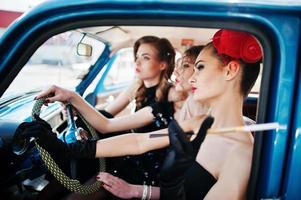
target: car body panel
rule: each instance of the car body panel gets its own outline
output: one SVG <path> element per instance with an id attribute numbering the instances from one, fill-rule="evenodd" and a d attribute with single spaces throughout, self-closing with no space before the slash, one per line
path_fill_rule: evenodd
<path id="1" fill-rule="evenodd" d="M 293 28 L 296 24 L 299 24 L 299 19 L 292 17 L 280 19 L 275 17 L 270 17 L 271 21 L 275 27 L 276 41 L 279 41 L 279 45 L 280 53 L 273 58 L 275 62 L 273 66 L 273 72 L 269 75 L 274 78 L 270 87 L 269 108 L 269 113 L 267 119 L 270 122 L 276 121 L 289 127 L 293 117 L 291 114 L 293 109 L 293 102 L 294 90 L 290 89 L 295 87 L 295 74 L 297 73 L 298 65 L 296 58 L 297 58 L 298 44 L 299 40 L 298 33 L 300 31 L 294 31 Z M 285 165 L 286 147 L 287 147 L 289 131 L 270 131 L 272 132 L 263 136 L 267 139 L 262 152 L 264 154 L 263 161 L 265 164 L 260 175 L 261 179 L 259 187 L 260 189 L 258 193 L 260 196 L 267 197 L 278 197 L 280 194 L 280 190 L 282 178 L 282 172 Z"/>
<path id="2" fill-rule="evenodd" d="M 287 199 L 295 199 L 300 197 L 300 193 L 301 183 L 300 179 L 301 175 L 301 169 L 300 171 L 301 161 L 300 157 L 301 153 L 301 78 L 300 57 L 299 62 L 298 81 L 296 85 L 296 91 L 295 89 L 296 94 L 295 109 L 293 112 L 294 117 L 294 121 L 292 122 L 292 126 L 290 138 L 291 138 L 288 157 L 287 160 L 287 164 L 285 172 L 285 177 L 283 187 L 282 198 L 286 200 Z"/>

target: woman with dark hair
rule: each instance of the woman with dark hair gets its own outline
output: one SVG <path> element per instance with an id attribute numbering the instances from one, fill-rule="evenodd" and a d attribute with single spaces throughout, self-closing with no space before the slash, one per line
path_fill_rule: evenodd
<path id="1" fill-rule="evenodd" d="M 193 100 L 192 86 L 189 82 L 189 79 L 192 75 L 194 71 L 194 64 L 198 55 L 203 48 L 205 46 L 192 46 L 192 47 L 186 50 L 181 58 L 177 60 L 177 64 L 175 69 L 174 72 L 175 77 L 176 75 L 175 82 L 175 90 L 178 91 L 184 91 L 187 95 L 187 97 L 184 102 L 180 111 L 174 114 L 174 118 L 178 121 L 184 121 L 198 115 L 203 114 L 208 112 L 208 108 L 206 105 L 197 103 Z"/>

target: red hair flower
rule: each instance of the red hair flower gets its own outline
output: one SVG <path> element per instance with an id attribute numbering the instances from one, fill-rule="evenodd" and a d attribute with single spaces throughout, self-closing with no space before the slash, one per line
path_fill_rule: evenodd
<path id="1" fill-rule="evenodd" d="M 225 29 L 220 29 L 222 30 L 217 31 L 213 37 L 213 44 L 215 48 L 216 48 L 219 55 L 226 55 L 232 58 L 236 59 L 240 59 L 247 63 L 254 63 L 259 61 L 262 57 L 262 53 L 261 48 L 257 40 L 250 34 L 245 32 L 229 30 Z"/>

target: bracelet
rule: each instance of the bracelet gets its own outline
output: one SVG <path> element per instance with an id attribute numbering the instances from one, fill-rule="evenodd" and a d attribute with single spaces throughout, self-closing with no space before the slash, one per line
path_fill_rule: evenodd
<path id="1" fill-rule="evenodd" d="M 149 188 L 149 192 L 147 200 L 151 200 L 152 192 L 152 186 L 150 184 Z"/>
<path id="2" fill-rule="evenodd" d="M 143 185 L 143 192 L 141 200 L 146 200 L 148 192 L 148 186 L 147 185 Z"/>

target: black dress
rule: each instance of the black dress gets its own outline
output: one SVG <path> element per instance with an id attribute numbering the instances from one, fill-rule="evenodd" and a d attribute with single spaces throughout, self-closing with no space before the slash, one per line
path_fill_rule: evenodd
<path id="1" fill-rule="evenodd" d="M 198 163 L 195 161 L 192 165 L 187 171 L 185 175 L 184 190 L 185 188 L 186 198 L 188 200 L 199 200 L 203 199 L 211 188 L 216 182 L 217 181 L 213 175 Z"/>
<path id="2" fill-rule="evenodd" d="M 183 182 L 182 179 L 175 182 L 170 182 L 167 188 L 161 187 L 163 188 L 160 188 L 165 190 L 161 190 L 160 196 L 160 200 L 200 200 L 204 199 L 207 194 L 209 191 L 217 181 L 213 175 L 202 166 L 198 163 L 195 160 L 190 167 L 187 170 L 184 175 L 184 178 Z"/>
<path id="3" fill-rule="evenodd" d="M 138 184 L 140 185 L 145 184 L 149 185 L 158 186 L 158 176 L 166 154 L 166 149 L 155 150 L 145 153 L 141 155 L 133 156 L 128 156 L 113 158 L 108 159 L 108 167 L 107 171 L 112 174 L 132 184 Z M 153 122 L 143 127 L 132 130 L 132 132 L 139 133 L 143 134 L 144 133 L 158 130 L 164 128 L 166 128 L 173 117 L 174 112 L 172 103 L 168 101 L 167 97 L 169 89 L 168 89 L 165 97 L 163 102 L 156 102 L 155 95 L 157 86 L 146 88 L 146 97 L 144 102 L 142 102 L 142 108 L 148 106 L 152 107 L 152 111 L 154 116 Z"/>

